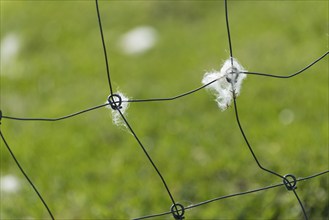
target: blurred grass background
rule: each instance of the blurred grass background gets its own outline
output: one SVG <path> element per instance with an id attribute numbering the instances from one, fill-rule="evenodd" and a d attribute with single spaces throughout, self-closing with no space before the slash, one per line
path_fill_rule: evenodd
<path id="1" fill-rule="evenodd" d="M 49 205 L 56 219 L 126 219 L 169 210 L 171 203 L 162 183 L 135 140 L 125 128 L 112 125 L 110 110 L 103 108 L 66 120 L 55 122 L 26 122 L 2 120 L 1 129 L 16 156 Z M 104 103 L 109 95 L 105 66 L 94 1 L 7 1 L 1 0 L 1 40 L 13 33 L 20 41 L 20 50 L 10 64 L 1 65 L 1 109 L 4 115 L 20 117 L 58 117 Z M 118 89 L 131 98 L 171 97 L 198 87 L 205 72 L 220 68 L 223 61 L 229 57 L 223 1 L 100 1 L 100 7 L 114 89 Z M 222 113 L 217 107 L 211 94 L 203 90 L 195 94 L 174 101 L 158 103 L 134 103 L 129 106 L 127 118 L 165 178 L 176 200 L 186 206 L 212 198 L 277 183 L 281 180 L 260 170 L 249 152 L 236 123 L 232 107 Z M 328 57 L 299 76 L 286 80 L 250 76 L 245 80 L 238 103 L 241 122 L 258 158 L 264 166 L 281 174 L 291 173 L 300 178 L 328 169 Z M 328 1 L 229 1 L 229 12 L 234 55 L 247 70 L 287 75 L 304 67 L 328 50 Z M 301 211 L 294 195 L 282 187 L 258 193 L 224 200 L 190 210 L 186 214 L 186 219 L 302 219 Z M 1 192 L 0 219 L 40 219 L 49 217 L 35 193 L 19 171 L 1 141 L 1 176 L 14 175 L 19 178 L 21 189 L 15 193 Z M 328 175 L 304 182 L 299 182 L 297 191 L 311 219 L 328 219 Z M 142 25 L 152 26 L 158 33 L 158 42 L 150 51 L 133 56 L 122 53 L 118 44 L 120 37 L 129 30 Z M 289 124 L 281 123 L 280 114 L 285 110 L 294 114 L 294 120 Z"/>

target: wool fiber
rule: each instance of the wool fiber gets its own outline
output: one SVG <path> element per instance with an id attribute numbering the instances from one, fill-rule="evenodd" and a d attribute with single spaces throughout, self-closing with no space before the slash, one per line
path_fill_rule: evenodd
<path id="1" fill-rule="evenodd" d="M 110 104 L 105 107 L 111 109 L 112 119 L 113 123 L 118 126 L 122 126 L 120 125 L 126 126 L 121 116 L 120 112 L 124 115 L 126 114 L 126 110 L 127 110 L 129 106 L 129 102 L 126 102 L 129 100 L 123 93 L 119 92 L 115 93 L 115 94 L 121 97 L 121 103 L 119 103 L 119 98 L 115 96 L 113 96 L 113 100 L 118 104 L 116 105 L 120 105 L 119 108 L 120 109 L 116 109 L 112 108 L 111 103 L 108 102 L 110 101 L 105 102 Z"/>
<path id="2" fill-rule="evenodd" d="M 219 108 L 223 111 L 227 109 L 231 105 L 233 97 L 233 90 L 236 96 L 240 95 L 241 86 L 243 79 L 245 79 L 247 75 L 240 72 L 246 71 L 237 61 L 237 60 L 233 58 L 231 63 L 231 58 L 228 58 L 224 63 L 220 71 L 214 71 L 206 72 L 201 82 L 205 85 L 215 80 L 217 80 L 206 87 L 211 91 L 216 97 L 215 101 L 217 102 Z"/>

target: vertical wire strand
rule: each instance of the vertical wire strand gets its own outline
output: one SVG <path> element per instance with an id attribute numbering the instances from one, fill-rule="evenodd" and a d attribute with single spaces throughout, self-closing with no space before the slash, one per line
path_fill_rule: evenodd
<path id="1" fill-rule="evenodd" d="M 45 207 L 47 210 L 52 220 L 56 220 L 55 219 L 50 209 L 45 201 L 41 195 L 36 187 L 26 173 L 18 161 L 8 144 L 5 139 L 3 134 L 2 133 L 0 129 L 0 135 L 3 141 L 11 156 L 14 160 L 16 164 L 20 170 L 21 172 L 32 187 Z"/>
<path id="2" fill-rule="evenodd" d="M 234 104 L 234 108 L 236 120 L 241 133 L 254 159 L 259 167 L 263 170 L 280 178 L 284 178 L 283 176 L 277 173 L 262 166 L 256 156 L 256 155 L 253 150 L 242 127 L 239 117 L 236 99 L 236 96 L 234 87 L 234 83 L 232 80 L 231 84 L 232 88 L 232 93 Z M 230 53 L 231 67 L 233 70 L 233 54 L 231 38 L 230 30 L 229 25 L 228 11 L 227 4 L 227 0 L 224 0 L 225 8 L 226 23 Z M 305 219 L 308 220 L 304 207 L 295 189 L 293 189 L 293 192 L 302 210 Z M 298 73 L 291 75 L 293 76 L 299 74 L 299 72 L 296 72 Z M 305 69 L 309 68 L 312 64 L 308 66 Z M 300 71 L 301 72 L 305 70 Z"/>
<path id="3" fill-rule="evenodd" d="M 102 26 L 100 13 L 98 4 L 98 0 L 95 0 L 96 6 L 97 15 L 101 38 L 103 49 L 105 61 L 106 66 L 106 70 L 107 74 L 108 82 L 110 89 L 110 94 L 113 95 L 112 83 L 111 82 L 110 71 L 108 61 L 106 46 L 105 44 L 103 30 Z"/>
<path id="4" fill-rule="evenodd" d="M 232 47 L 231 36 L 230 31 L 229 20 L 228 11 L 227 0 L 224 0 L 225 11 L 225 15 L 226 27 L 228 36 L 229 50 L 230 54 L 231 66 L 233 66 L 233 52 Z"/>
<path id="5" fill-rule="evenodd" d="M 129 129 L 132 133 L 142 149 L 156 171 L 165 187 L 174 206 L 175 211 L 178 212 L 178 210 L 175 204 L 176 204 L 174 199 L 165 180 L 156 166 L 146 150 L 141 142 L 128 122 L 120 110 L 121 109 L 117 109 L 125 122 Z M 111 82 L 109 67 L 108 63 L 107 52 L 104 40 L 103 30 L 101 22 L 101 18 L 98 4 L 98 0 L 95 0 L 97 13 L 98 20 L 100 31 L 102 42 L 105 60 L 107 73 L 109 86 L 110 88 L 110 94 L 113 95 L 112 83 Z"/>
<path id="6" fill-rule="evenodd" d="M 266 171 L 277 176 L 281 178 L 283 178 L 284 177 L 275 172 L 267 169 L 262 166 L 258 160 L 248 140 L 242 127 L 239 119 L 238 110 L 236 102 L 236 96 L 234 88 L 234 81 L 233 79 L 231 83 L 232 89 L 232 94 L 234 103 L 234 107 L 236 119 L 237 122 L 241 133 L 242 134 L 247 145 L 254 159 L 258 165 L 261 169 Z M 232 70 L 233 68 L 233 52 L 229 24 L 228 9 L 227 4 L 227 0 L 224 1 L 225 7 L 226 25 L 228 37 L 229 47 L 230 52 L 231 64 Z"/>
<path id="7" fill-rule="evenodd" d="M 138 137 L 127 120 L 124 116 L 120 109 L 117 109 L 117 110 L 121 116 L 128 128 L 133 135 L 136 140 L 151 164 L 160 178 L 170 198 L 172 203 L 175 205 L 176 203 L 171 192 L 170 191 L 168 186 L 164 178 L 159 170 L 153 161 L 151 157 L 148 153 L 141 141 L 140 141 Z M 175 207 L 176 211 L 178 211 L 176 205 Z"/>

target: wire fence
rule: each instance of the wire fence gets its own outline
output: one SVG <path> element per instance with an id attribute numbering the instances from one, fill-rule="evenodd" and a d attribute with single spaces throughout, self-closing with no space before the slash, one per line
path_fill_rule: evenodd
<path id="1" fill-rule="evenodd" d="M 228 65 L 223 74 L 209 80 L 199 87 L 172 97 L 161 98 L 133 99 L 126 98 L 123 94 L 114 92 L 106 45 L 105 41 L 106 37 L 103 30 L 102 23 L 101 9 L 98 0 L 95 0 L 96 10 L 106 69 L 106 74 L 109 90 L 109 95 L 106 103 L 94 106 L 65 116 L 54 118 L 25 118 L 7 115 L 7 113 L 0 110 L 0 122 L 4 123 L 8 120 L 54 122 L 74 117 L 100 108 L 107 107 L 111 109 L 113 114 L 117 114 L 124 125 L 133 136 L 141 150 L 145 156 L 145 161 L 153 168 L 162 184 L 163 189 L 166 193 L 171 203 L 171 207 L 166 207 L 163 212 L 155 213 L 151 210 L 149 215 L 137 217 L 134 219 L 146 219 L 170 215 L 175 219 L 180 220 L 186 218 L 186 211 L 193 209 L 198 209 L 212 203 L 231 198 L 274 189 L 280 187 L 285 187 L 288 193 L 293 194 L 304 219 L 313 219 L 307 213 L 305 203 L 299 194 L 297 188 L 298 183 L 302 181 L 310 181 L 315 178 L 328 174 L 329 170 L 320 171 L 305 177 L 298 177 L 294 174 L 286 174 L 280 173 L 264 165 L 260 159 L 246 134 L 239 112 L 239 107 L 237 97 L 239 94 L 238 81 L 243 77 L 248 76 L 278 78 L 283 80 L 294 77 L 306 72 L 319 62 L 323 61 L 329 53 L 328 51 L 318 57 L 301 69 L 293 73 L 286 75 L 277 75 L 259 72 L 248 71 L 240 68 L 234 58 L 234 48 L 230 30 L 230 21 L 229 11 L 235 8 L 229 9 L 228 0 L 223 1 L 225 13 L 226 29 L 229 54 Z M 226 195 L 216 195 L 208 200 L 203 201 L 186 206 L 178 201 L 172 190 L 169 186 L 165 177 L 152 157 L 141 139 L 125 115 L 126 104 L 153 102 L 166 102 L 176 100 L 193 94 L 205 89 L 211 89 L 213 85 L 215 89 L 219 86 L 219 90 L 225 90 L 229 91 L 226 95 L 228 99 L 232 99 L 232 104 L 236 123 L 252 158 L 260 170 L 277 178 L 278 182 L 273 184 L 253 189 L 234 193 Z M 0 131 L 2 141 L 21 172 L 33 189 L 49 214 L 51 219 L 57 219 L 51 208 L 52 202 L 44 198 L 36 186 L 27 174 L 12 150 L 1 129 Z M 222 101 L 222 97 L 218 96 L 217 100 Z M 221 87 L 224 82 L 227 87 Z M 327 164 L 327 161 L 322 162 Z"/>

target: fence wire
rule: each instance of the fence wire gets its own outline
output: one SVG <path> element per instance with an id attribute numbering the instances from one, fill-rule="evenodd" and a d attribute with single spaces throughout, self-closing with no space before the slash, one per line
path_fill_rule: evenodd
<path id="1" fill-rule="evenodd" d="M 125 125 L 133 136 L 146 158 L 145 159 L 154 170 L 162 183 L 163 190 L 165 190 L 171 203 L 171 208 L 166 207 L 163 212 L 159 213 L 151 214 L 134 218 L 135 219 L 147 219 L 169 215 L 172 215 L 173 219 L 180 220 L 186 218 L 186 211 L 199 208 L 211 203 L 217 202 L 221 200 L 247 195 L 280 187 L 285 187 L 289 193 L 294 195 L 299 206 L 304 219 L 312 219 L 312 216 L 308 216 L 305 210 L 305 205 L 297 190 L 298 183 L 302 181 L 310 181 L 315 178 L 328 174 L 329 170 L 322 171 L 305 177 L 298 177 L 294 174 L 282 174 L 263 165 L 254 148 L 250 143 L 249 139 L 244 129 L 242 121 L 240 118 L 237 97 L 237 93 L 234 88 L 234 80 L 230 80 L 230 75 L 239 77 L 239 74 L 244 74 L 254 76 L 284 79 L 295 77 L 305 72 L 310 68 L 325 58 L 329 53 L 328 51 L 316 58 L 302 69 L 287 75 L 277 75 L 259 72 L 245 71 L 236 71 L 234 64 L 234 49 L 230 31 L 229 12 L 235 8 L 229 9 L 228 0 L 223 0 L 224 6 L 227 38 L 231 64 L 230 72 L 225 76 L 227 81 L 231 84 L 233 101 L 233 106 L 235 118 L 238 127 L 251 156 L 259 169 L 273 176 L 277 177 L 279 183 L 248 190 L 225 195 L 219 195 L 216 197 L 187 206 L 181 203 L 179 203 L 158 166 L 152 158 L 144 144 L 139 137 L 131 124 L 122 111 L 122 107 L 123 103 L 165 102 L 182 98 L 198 92 L 221 80 L 223 77 L 218 78 L 207 83 L 199 87 L 172 97 L 139 99 L 125 99 L 118 93 L 114 93 L 110 72 L 110 68 L 105 41 L 106 36 L 104 34 L 102 23 L 101 9 L 98 0 L 95 0 L 96 11 L 104 57 L 106 69 L 106 73 L 109 89 L 109 95 L 106 103 L 94 106 L 65 116 L 54 118 L 25 118 L 7 115 L 0 110 L 0 122 L 5 122 L 6 120 L 31 121 L 54 122 L 71 118 L 104 107 L 108 107 L 119 114 Z M 37 195 L 47 211 L 51 219 L 56 219 L 51 209 L 51 201 L 47 201 L 42 195 L 19 162 L 6 139 L 4 133 L 0 129 L 0 135 L 2 140 L 10 155 L 20 170 Z"/>

